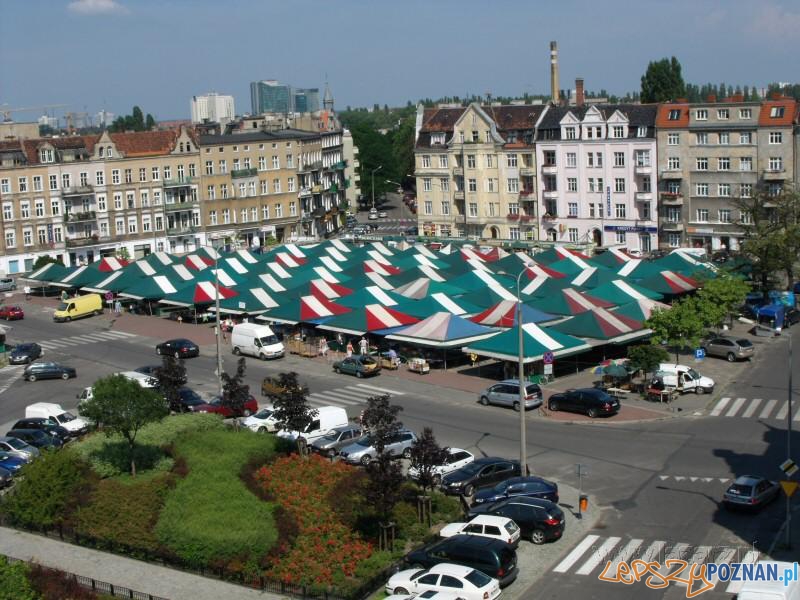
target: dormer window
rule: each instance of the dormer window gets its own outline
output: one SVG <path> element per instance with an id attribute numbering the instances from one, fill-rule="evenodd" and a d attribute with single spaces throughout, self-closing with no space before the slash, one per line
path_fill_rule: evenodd
<path id="1" fill-rule="evenodd" d="M 98 149 L 99 157 L 101 157 L 101 158 L 105 156 L 105 147 L 101 146 L 99 146 L 99 151 Z"/>
<path id="2" fill-rule="evenodd" d="M 55 162 L 53 149 L 44 148 L 39 150 L 39 158 L 41 163 L 51 163 Z"/>
<path id="3" fill-rule="evenodd" d="M 678 109 L 673 109 L 669 111 L 668 116 L 668 120 L 679 120 L 680 118 L 681 111 Z"/>
<path id="4" fill-rule="evenodd" d="M 700 121 L 704 121 L 708 119 L 708 111 L 705 109 L 697 109 L 696 112 L 695 116 L 696 120 Z"/>
<path id="5" fill-rule="evenodd" d="M 571 140 L 577 139 L 576 138 L 576 128 L 574 127 L 566 127 L 565 130 L 565 135 L 566 139 Z"/>
<path id="6" fill-rule="evenodd" d="M 444 144 L 445 138 L 445 134 L 443 133 L 433 133 L 431 138 L 432 144 Z"/>
<path id="7" fill-rule="evenodd" d="M 191 143 L 187 142 L 186 145 L 186 150 L 187 152 L 191 152 L 192 150 Z"/>
<path id="8" fill-rule="evenodd" d="M 107 146 L 107 157 L 110 158 L 113 156 L 113 149 L 110 145 L 108 148 Z"/>
<path id="9" fill-rule="evenodd" d="M 476 143 L 479 142 L 479 133 L 477 130 L 473 130 L 472 133 L 472 142 Z"/>
<path id="10" fill-rule="evenodd" d="M 770 117 L 773 118 L 782 118 L 784 115 L 784 107 L 780 106 L 775 106 L 770 108 Z"/>
<path id="11" fill-rule="evenodd" d="M 637 129 L 637 137 L 642 138 L 646 137 L 647 135 L 647 127 L 645 126 L 639 126 Z"/>
<path id="12" fill-rule="evenodd" d="M 619 125 L 614 125 L 616 126 L 612 126 L 611 137 L 614 138 L 623 138 L 624 136 L 624 127 Z"/>

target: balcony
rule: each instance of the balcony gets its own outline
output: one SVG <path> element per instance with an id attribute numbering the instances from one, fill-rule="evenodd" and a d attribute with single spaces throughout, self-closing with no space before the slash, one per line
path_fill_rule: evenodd
<path id="1" fill-rule="evenodd" d="M 635 167 L 635 175 L 650 175 L 652 172 L 652 165 L 640 165 L 636 164 Z"/>
<path id="2" fill-rule="evenodd" d="M 553 199 L 553 200 L 558 198 L 558 191 L 556 190 L 544 190 L 543 195 L 544 199 Z"/>
<path id="3" fill-rule="evenodd" d="M 684 230 L 684 226 L 683 222 L 675 221 L 661 221 L 661 228 L 663 231 L 674 232 L 679 232 Z"/>
<path id="4" fill-rule="evenodd" d="M 465 198 L 465 194 L 463 190 L 459 191 L 455 191 L 454 194 L 454 199 L 457 200 L 462 200 L 462 202 Z"/>
<path id="5" fill-rule="evenodd" d="M 682 170 L 678 169 L 668 169 L 661 171 L 661 179 L 674 180 L 679 180 L 683 178 Z"/>
<path id="6" fill-rule="evenodd" d="M 785 169 L 766 169 L 762 172 L 762 176 L 765 181 L 782 181 L 787 178 Z"/>
<path id="7" fill-rule="evenodd" d="M 246 169 L 235 169 L 231 171 L 231 176 L 233 179 L 240 178 L 252 177 L 257 176 L 258 172 L 257 168 L 250 168 Z"/>
<path id="8" fill-rule="evenodd" d="M 65 241 L 66 248 L 74 248 L 91 246 L 110 241 L 110 236 L 103 236 L 101 237 L 96 234 L 88 237 L 67 238 Z"/>
<path id="9" fill-rule="evenodd" d="M 546 175 L 553 175 L 557 174 L 558 169 L 557 165 L 553 164 L 545 164 L 543 165 L 542 166 L 542 173 Z"/>
<path id="10" fill-rule="evenodd" d="M 528 223 L 535 220 L 535 215 L 521 214 L 520 215 L 519 221 L 523 223 Z"/>
<path id="11" fill-rule="evenodd" d="M 168 236 L 183 236 L 196 234 L 198 230 L 198 226 L 191 226 L 179 225 L 181 226 L 169 227 L 167 228 L 166 232 Z"/>
<path id="12" fill-rule="evenodd" d="M 453 175 L 456 176 L 463 176 L 464 172 L 464 171 L 463 167 L 454 167 L 453 170 Z"/>
<path id="13" fill-rule="evenodd" d="M 166 212 L 186 210 L 192 210 L 198 206 L 198 202 L 195 200 L 186 200 L 182 201 L 164 204 L 164 209 Z"/>
<path id="14" fill-rule="evenodd" d="M 536 196 L 533 190 L 528 189 L 524 189 L 519 192 L 519 197 L 520 201 L 536 201 Z"/>
<path id="15" fill-rule="evenodd" d="M 74 223 L 92 221 L 96 220 L 96 215 L 95 211 L 85 211 L 87 212 L 68 213 L 64 214 L 64 223 Z"/>
<path id="16" fill-rule="evenodd" d="M 641 192 L 636 192 L 635 195 L 635 200 L 638 201 L 650 201 L 654 198 L 652 192 L 647 191 L 643 191 Z"/>
<path id="17" fill-rule="evenodd" d="M 506 218 L 510 221 L 519 221 L 521 216 L 519 213 L 509 213 Z"/>
<path id="18" fill-rule="evenodd" d="M 78 186 L 71 186 L 63 188 L 61 193 L 62 197 L 85 196 L 94 194 L 94 188 L 90 185 L 80 185 Z"/>
<path id="19" fill-rule="evenodd" d="M 316 161 L 312 163 L 307 163 L 299 166 L 298 171 L 300 173 L 305 173 L 322 169 L 322 161 Z"/>
<path id="20" fill-rule="evenodd" d="M 319 194 L 323 191 L 322 185 L 318 184 L 312 186 L 311 191 L 314 194 Z"/>
<path id="21" fill-rule="evenodd" d="M 304 198 L 311 197 L 312 193 L 311 188 L 307 187 L 304 187 L 299 190 L 298 194 L 298 198 Z"/>
<path id="22" fill-rule="evenodd" d="M 176 179 L 165 179 L 162 183 L 164 188 L 173 188 L 189 186 L 196 182 L 196 178 L 190 177 L 180 177 Z"/>
<path id="23" fill-rule="evenodd" d="M 536 171 L 534 167 L 532 166 L 524 166 L 520 167 L 519 172 L 520 176 L 534 176 L 536 175 Z"/>
<path id="24" fill-rule="evenodd" d="M 547 221 L 547 222 L 556 220 L 558 217 L 557 213 L 553 213 L 547 212 L 541 217 L 542 221 Z"/>
<path id="25" fill-rule="evenodd" d="M 661 202 L 667 205 L 678 206 L 683 205 L 683 197 L 681 193 L 673 192 L 662 192 L 658 195 Z"/>

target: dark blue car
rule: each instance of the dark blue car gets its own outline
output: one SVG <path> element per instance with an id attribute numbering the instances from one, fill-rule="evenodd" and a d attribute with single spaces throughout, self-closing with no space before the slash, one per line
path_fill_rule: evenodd
<path id="1" fill-rule="evenodd" d="M 557 483 L 533 476 L 514 477 L 501 482 L 493 487 L 477 491 L 474 500 L 474 504 L 494 502 L 515 497 L 527 497 L 545 499 L 557 503 L 559 499 Z"/>
<path id="2" fill-rule="evenodd" d="M 0 467 L 10 471 L 13 475 L 27 462 L 26 460 L 6 452 L 0 451 Z"/>

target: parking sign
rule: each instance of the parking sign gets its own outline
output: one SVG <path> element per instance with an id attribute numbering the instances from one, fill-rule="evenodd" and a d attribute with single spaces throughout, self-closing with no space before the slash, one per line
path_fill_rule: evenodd
<path id="1" fill-rule="evenodd" d="M 697 360 L 701 360 L 705 358 L 705 350 L 702 348 L 699 348 L 695 349 L 695 359 Z"/>
<path id="2" fill-rule="evenodd" d="M 554 362 L 554 356 L 552 352 L 545 352 L 543 355 L 543 364 L 548 365 L 552 365 Z"/>

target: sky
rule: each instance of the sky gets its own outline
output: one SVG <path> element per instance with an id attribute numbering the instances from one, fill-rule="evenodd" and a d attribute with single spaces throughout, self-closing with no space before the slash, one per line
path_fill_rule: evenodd
<path id="1" fill-rule="evenodd" d="M 213 91 L 234 95 L 237 114 L 250 111 L 249 82 L 273 78 L 297 87 L 323 87 L 327 79 L 339 110 L 348 106 L 403 105 L 409 100 L 471 94 L 514 95 L 549 92 L 549 41 L 558 40 L 561 88 L 574 88 L 574 77 L 584 77 L 587 89 L 621 94 L 637 89 L 649 61 L 675 55 L 682 64 L 685 81 L 763 86 L 772 81 L 798 82 L 800 65 L 795 56 L 800 43 L 800 1 L 791 0 L 606 0 L 602 2 L 569 0 L 241 0 L 0 0 L 0 109 L 65 104 L 64 110 L 94 113 L 102 109 L 126 115 L 136 103 L 159 120 L 189 118 L 191 96 Z M 16 121 L 34 120 L 42 111 L 14 113 Z"/>

